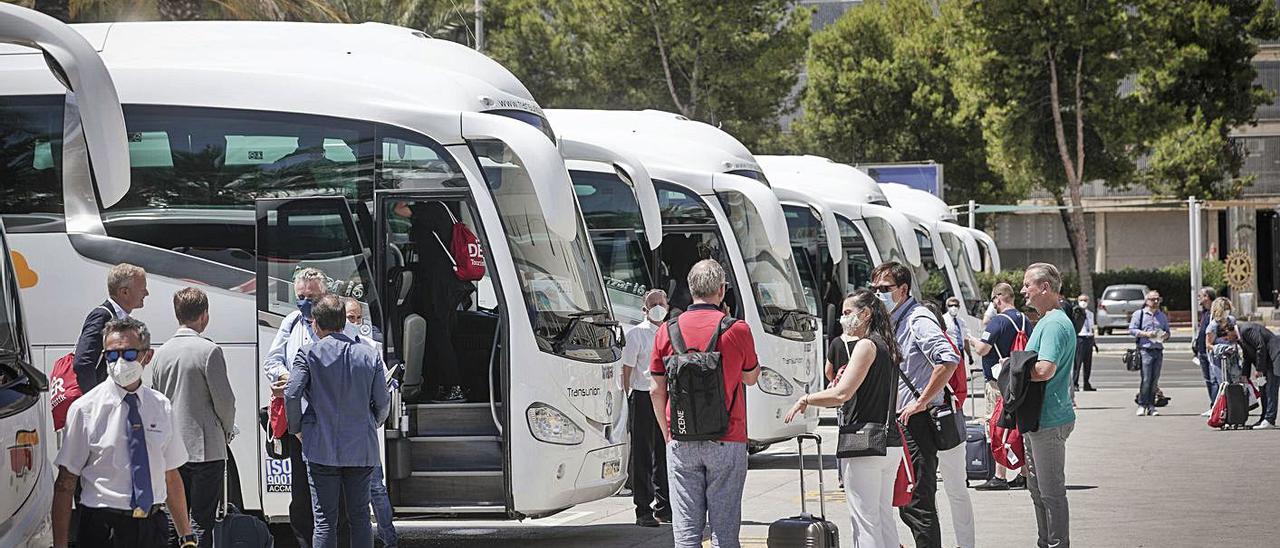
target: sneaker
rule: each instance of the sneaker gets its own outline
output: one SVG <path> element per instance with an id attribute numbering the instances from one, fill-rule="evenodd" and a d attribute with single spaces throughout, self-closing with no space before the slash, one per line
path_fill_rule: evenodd
<path id="1" fill-rule="evenodd" d="M 993 477 L 986 482 L 973 488 L 978 491 L 1006 491 L 1010 489 L 1009 481 L 999 478 Z"/>
<path id="2" fill-rule="evenodd" d="M 464 402 L 466 399 L 465 395 L 461 386 L 455 385 L 454 386 L 442 387 L 438 396 L 434 401 L 440 403 L 457 403 Z"/>
<path id="3" fill-rule="evenodd" d="M 1088 384 L 1086 384 L 1083 389 L 1085 391 L 1090 392 L 1097 391 L 1097 389 L 1092 386 Z"/>
<path id="4" fill-rule="evenodd" d="M 1139 406 L 1137 409 L 1135 416 L 1145 416 L 1149 414 L 1147 408 L 1143 406 Z"/>
<path id="5" fill-rule="evenodd" d="M 656 518 L 651 515 L 637 517 L 636 521 L 636 525 L 642 527 L 660 527 L 660 522 Z"/>
<path id="6" fill-rule="evenodd" d="M 1264 420 L 1256 425 L 1252 426 L 1252 429 L 1271 429 L 1276 428 L 1276 425 L 1266 420 Z"/>
<path id="7" fill-rule="evenodd" d="M 1010 489 L 1025 489 L 1027 486 L 1027 482 L 1026 477 L 1020 475 L 1007 483 Z"/>
<path id="8" fill-rule="evenodd" d="M 1155 407 L 1149 407 L 1147 410 L 1147 415 L 1150 416 L 1159 416 L 1160 414 L 1156 409 Z"/>
<path id="9" fill-rule="evenodd" d="M 1212 408 L 1205 410 L 1204 412 L 1199 415 L 1202 417 L 1210 417 L 1212 414 Z"/>

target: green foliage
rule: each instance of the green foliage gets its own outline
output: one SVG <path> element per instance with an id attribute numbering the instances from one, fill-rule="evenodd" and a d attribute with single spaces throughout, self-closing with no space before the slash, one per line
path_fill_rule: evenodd
<path id="1" fill-rule="evenodd" d="M 1012 202 L 1024 196 L 1029 187 L 1008 184 L 988 166 L 978 112 L 963 108 L 955 90 L 956 70 L 958 3 L 945 3 L 938 18 L 927 3 L 916 0 L 890 0 L 864 3 L 848 11 L 842 18 L 813 37 L 807 57 L 808 85 L 802 102 L 806 113 L 798 128 L 807 152 L 819 154 L 840 162 L 873 162 L 935 160 L 946 166 L 948 200 L 955 204 L 973 199 L 982 202 Z"/>
<path id="2" fill-rule="evenodd" d="M 1122 284 L 1143 284 L 1160 292 L 1165 300 L 1165 307 L 1170 310 L 1190 310 L 1191 304 L 1190 268 L 1188 261 L 1156 269 L 1137 269 L 1129 268 L 1093 273 L 1094 284 L 1099 294 L 1108 286 Z M 981 273 L 977 275 L 982 297 L 990 296 L 991 288 L 997 283 L 1002 282 L 1010 283 L 1017 294 L 1022 284 L 1024 270 L 1004 270 L 997 274 Z M 1207 260 L 1201 263 L 1203 285 L 1213 287 L 1220 295 L 1226 291 L 1223 262 L 1218 260 Z M 1063 272 L 1063 295 L 1070 298 L 1080 293 L 1078 279 L 1074 272 Z M 1025 303 L 1018 293 L 1015 297 L 1016 306 L 1023 308 Z M 1100 295 L 1094 295 L 1095 301 Z"/>
<path id="3" fill-rule="evenodd" d="M 694 0 L 658 0 L 643 2 L 616 0 L 507 0 L 491 2 L 485 17 L 490 24 L 488 53 L 516 74 L 544 107 L 636 109 L 655 108 L 681 113 L 687 117 L 721 126 L 750 147 L 773 138 L 779 116 L 788 109 L 787 98 L 796 84 L 809 33 L 809 11 L 788 0 L 736 0 L 709 2 Z"/>
<path id="4" fill-rule="evenodd" d="M 1144 45 L 1133 52 L 1140 58 L 1135 76 L 1135 96 L 1141 101 L 1149 133 L 1142 149 L 1151 156 L 1138 181 L 1156 193 L 1176 197 L 1228 198 L 1236 196 L 1251 180 L 1239 178 L 1245 152 L 1228 138 L 1231 128 L 1251 122 L 1258 106 L 1271 103 L 1273 96 L 1255 81 L 1257 75 L 1252 63 L 1260 41 L 1280 38 L 1280 26 L 1274 2 L 1259 0 L 1147 0 L 1137 4 L 1134 37 Z"/>

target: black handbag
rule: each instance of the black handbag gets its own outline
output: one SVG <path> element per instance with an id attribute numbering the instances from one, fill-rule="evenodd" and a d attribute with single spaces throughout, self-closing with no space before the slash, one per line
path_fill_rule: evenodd
<path id="1" fill-rule="evenodd" d="M 860 422 L 840 425 L 836 454 L 837 458 L 847 458 L 867 456 L 883 456 L 887 454 L 889 428 L 893 423 L 893 419 L 896 406 L 896 382 L 891 379 L 889 385 L 890 396 L 886 418 L 883 423 L 873 422 Z"/>
<path id="2" fill-rule="evenodd" d="M 1140 338 L 1135 338 L 1135 344 L 1134 348 L 1127 349 L 1122 359 L 1127 371 L 1140 371 L 1142 366 L 1142 359 L 1140 349 Z M 1140 312 L 1139 329 L 1142 327 L 1142 322 L 1145 318 L 1145 309 Z"/>
<path id="3" fill-rule="evenodd" d="M 965 439 L 964 419 L 952 403 L 953 397 L 949 387 L 944 387 L 944 400 L 942 404 L 930 405 L 927 411 L 934 436 L 934 447 L 941 452 L 959 446 Z M 921 395 L 911 381 L 900 368 L 895 368 L 902 380 L 917 399 L 921 399 Z"/>

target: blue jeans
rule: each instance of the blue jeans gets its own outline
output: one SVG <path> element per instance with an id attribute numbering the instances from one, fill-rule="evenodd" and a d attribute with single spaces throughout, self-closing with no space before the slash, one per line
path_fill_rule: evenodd
<path id="1" fill-rule="evenodd" d="M 373 548 L 373 535 L 369 518 L 370 496 L 370 480 L 375 467 L 333 467 L 312 462 L 307 465 L 313 505 L 314 525 L 312 548 L 336 548 L 339 543 L 337 528 L 340 499 L 345 499 L 350 529 L 350 548 Z"/>
<path id="2" fill-rule="evenodd" d="M 398 537 L 393 524 L 394 513 L 389 498 L 388 490 L 384 481 L 383 467 L 377 465 L 372 471 L 370 478 L 370 497 L 378 528 L 377 535 L 384 545 L 389 548 L 396 547 L 398 543 Z"/>
<path id="3" fill-rule="evenodd" d="M 1141 381 L 1138 401 L 1138 405 L 1152 407 L 1155 403 L 1155 396 L 1163 360 L 1163 349 L 1155 348 L 1142 348 L 1141 353 Z"/>
<path id="4" fill-rule="evenodd" d="M 712 546 L 719 548 L 738 548 L 741 522 L 741 506 L 747 471 L 747 451 L 745 443 L 712 441 L 677 441 L 666 444 L 668 473 L 673 520 L 672 527 L 675 548 L 699 548 L 702 544 L 702 532 L 709 521 L 712 533 Z"/>

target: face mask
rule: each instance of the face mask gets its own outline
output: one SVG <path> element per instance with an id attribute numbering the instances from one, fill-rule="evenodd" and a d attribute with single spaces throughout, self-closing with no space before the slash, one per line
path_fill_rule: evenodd
<path id="1" fill-rule="evenodd" d="M 142 364 L 138 361 L 127 361 L 122 358 L 114 362 L 108 364 L 108 373 L 113 382 L 122 387 L 128 386 L 139 380 L 142 375 Z"/>
<path id="2" fill-rule="evenodd" d="M 876 292 L 875 294 L 876 298 L 880 300 L 884 305 L 888 311 L 892 312 L 896 305 L 893 296 L 892 292 Z"/>
<path id="3" fill-rule="evenodd" d="M 654 323 L 659 323 L 665 320 L 668 312 L 666 307 L 661 305 L 656 305 L 648 310 L 646 314 L 647 319 Z"/>
<path id="4" fill-rule="evenodd" d="M 1088 306 L 1088 302 L 1086 301 L 1078 301 L 1078 306 L 1081 308 L 1087 308 Z"/>
<path id="5" fill-rule="evenodd" d="M 951 315 L 957 315 L 959 311 L 959 307 L 957 306 L 950 306 L 949 305 L 948 310 Z"/>
<path id="6" fill-rule="evenodd" d="M 311 320 L 311 314 L 313 302 L 307 298 L 299 298 L 297 301 L 297 306 L 302 315 L 303 319 Z"/>
<path id="7" fill-rule="evenodd" d="M 844 332 L 847 333 L 853 331 L 857 324 L 857 318 L 851 314 L 843 315 L 838 319 Z"/>

